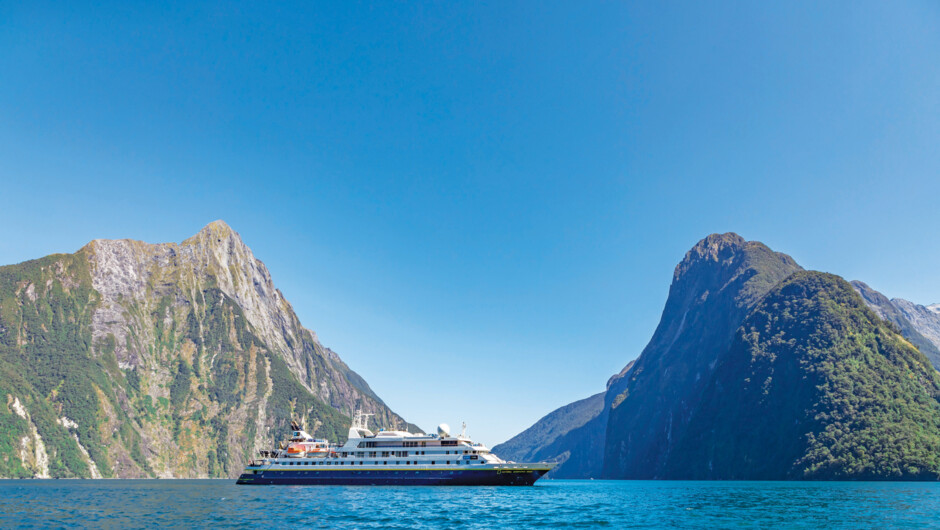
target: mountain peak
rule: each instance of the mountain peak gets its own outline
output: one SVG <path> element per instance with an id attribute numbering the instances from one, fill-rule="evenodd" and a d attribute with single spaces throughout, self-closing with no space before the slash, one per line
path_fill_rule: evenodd
<path id="1" fill-rule="evenodd" d="M 235 231 L 224 221 L 220 219 L 209 223 L 193 236 L 184 241 L 183 244 L 201 242 L 209 246 L 216 246 L 220 244 L 232 242 L 243 243 L 239 234 Z"/>
<path id="2" fill-rule="evenodd" d="M 725 246 L 742 246 L 748 242 L 741 236 L 733 232 L 728 232 L 722 234 L 714 233 L 707 236 L 696 244 L 692 250 L 705 250 L 724 247 Z"/>
<path id="3" fill-rule="evenodd" d="M 714 233 L 701 240 L 692 247 L 677 266 L 674 272 L 674 281 L 678 281 L 690 271 L 704 267 L 708 269 L 714 269 L 716 264 L 721 268 L 732 270 L 738 268 L 742 265 L 754 266 L 760 269 L 762 265 L 768 265 L 775 268 L 782 264 L 791 269 L 796 269 L 800 268 L 791 257 L 781 253 L 776 253 L 759 241 L 748 241 L 736 233 L 729 232 L 722 234 Z"/>
<path id="4" fill-rule="evenodd" d="M 695 244 L 686 254 L 684 258 L 677 268 L 677 273 L 688 268 L 694 263 L 705 261 L 719 262 L 725 260 L 730 256 L 746 247 L 748 243 L 744 238 L 733 232 L 721 234 L 716 233 L 709 235 Z"/>
<path id="5" fill-rule="evenodd" d="M 216 234 L 230 234 L 235 232 L 224 220 L 219 219 L 211 222 L 201 229 L 199 233 Z"/>

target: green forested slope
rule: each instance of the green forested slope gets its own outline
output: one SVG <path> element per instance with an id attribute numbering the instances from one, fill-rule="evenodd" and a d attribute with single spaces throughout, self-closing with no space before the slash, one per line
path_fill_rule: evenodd
<path id="1" fill-rule="evenodd" d="M 900 335 L 900 330 L 876 316 L 847 282 L 834 275 L 815 272 L 800 272 L 778 285 L 747 318 L 700 400 L 687 433 L 666 465 L 663 477 L 723 479 L 932 479 L 940 478 L 940 378 L 924 355 Z"/>

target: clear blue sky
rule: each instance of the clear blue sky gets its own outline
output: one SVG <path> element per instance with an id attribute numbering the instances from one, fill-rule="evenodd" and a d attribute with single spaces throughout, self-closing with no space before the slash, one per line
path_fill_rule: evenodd
<path id="1" fill-rule="evenodd" d="M 471 435 L 490 444 L 503 441 L 558 406 L 603 390 L 607 378 L 639 354 L 657 324 L 675 265 L 696 241 L 712 232 L 734 231 L 792 255 L 804 266 L 863 280 L 886 294 L 922 303 L 940 302 L 940 4 L 933 2 L 675 2 L 491 2 L 415 4 L 187 2 L 144 5 L 34 1 L 0 3 L 0 264 L 76 250 L 93 238 L 132 238 L 152 242 L 181 241 L 215 218 L 227 220 L 263 260 L 303 321 L 360 373 L 395 410 L 424 427 L 467 420 Z"/>

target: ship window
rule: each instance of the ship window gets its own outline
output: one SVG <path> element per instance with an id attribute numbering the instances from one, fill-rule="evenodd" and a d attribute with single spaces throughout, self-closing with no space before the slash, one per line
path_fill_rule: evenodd
<path id="1" fill-rule="evenodd" d="M 435 461 L 431 461 L 431 464 L 434 465 L 435 463 Z"/>
<path id="2" fill-rule="evenodd" d="M 387 465 L 387 461 L 383 461 L 383 465 Z"/>

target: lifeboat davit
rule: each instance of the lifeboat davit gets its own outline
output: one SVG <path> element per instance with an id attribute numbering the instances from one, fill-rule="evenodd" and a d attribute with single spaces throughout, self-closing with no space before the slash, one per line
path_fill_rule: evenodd
<path id="1" fill-rule="evenodd" d="M 296 443 L 291 443 L 287 449 L 287 457 L 293 457 L 300 458 L 305 456 L 307 451 L 304 444 Z"/>

